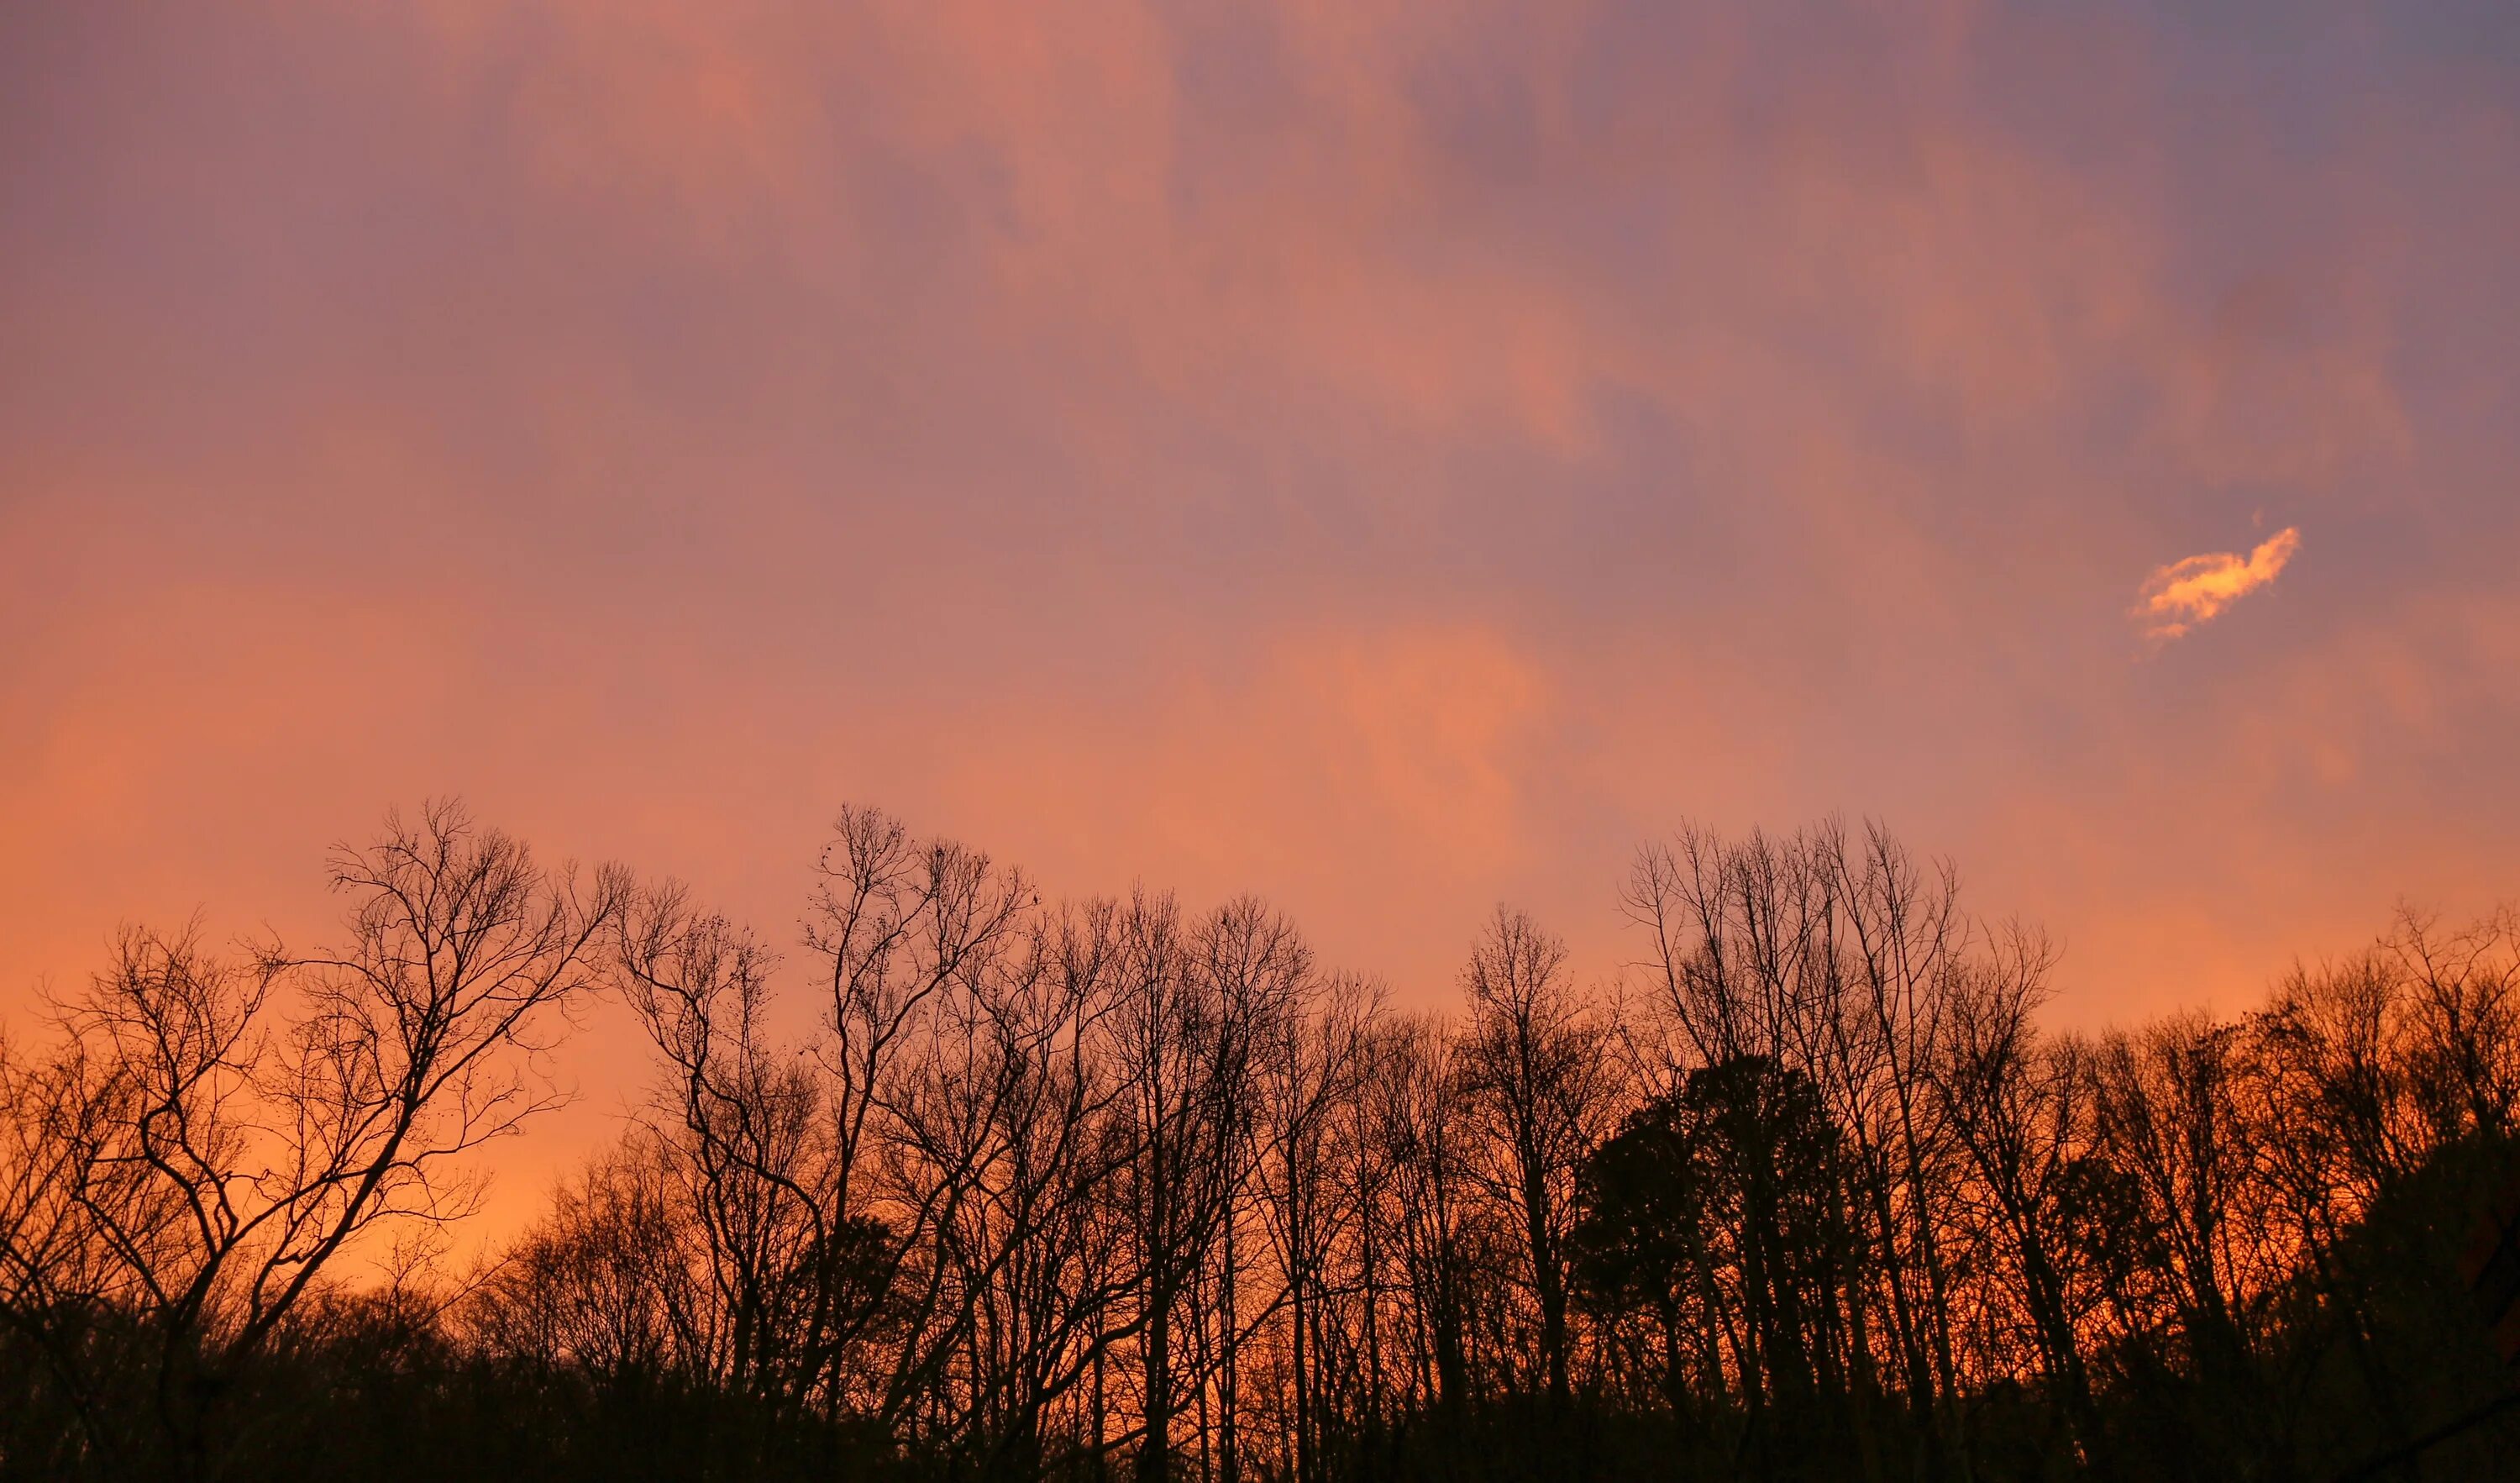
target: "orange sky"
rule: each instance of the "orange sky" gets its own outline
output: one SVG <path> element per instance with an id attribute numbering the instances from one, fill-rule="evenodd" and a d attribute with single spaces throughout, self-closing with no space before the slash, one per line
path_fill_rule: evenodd
<path id="1" fill-rule="evenodd" d="M 2520 893 L 2520 24 L 2507 6 L 2330 6 L 1767 5 L 814 6 L 586 2 L 531 6 L 14 7 L 0 27 L 0 1007 L 20 1021 L 39 980 L 83 974 L 117 920 L 205 912 L 217 928 L 319 926 L 321 851 L 397 803 L 452 791 L 552 854 L 625 858 L 787 933 L 825 820 L 847 799 L 989 846 L 1066 893 L 1170 883 L 1195 903 L 1255 889 L 1292 912 L 1329 959 L 1431 1003 L 1499 898 L 1533 908 L 1603 977 L 1625 958 L 1614 888 L 1635 844 L 1690 817 L 1732 829 L 1868 812 L 1960 865 L 1979 910 L 2037 918 L 2067 941 L 2061 1018 L 2090 1023 L 2195 1001 L 2240 1006 L 2292 955 L 2349 947 L 2406 896 L 2464 913 Z M 577 1074 L 606 1114 L 636 1085 L 635 1056 L 586 1055 Z M 2212 609 L 2168 637 L 2145 605 L 2182 580 Z"/>

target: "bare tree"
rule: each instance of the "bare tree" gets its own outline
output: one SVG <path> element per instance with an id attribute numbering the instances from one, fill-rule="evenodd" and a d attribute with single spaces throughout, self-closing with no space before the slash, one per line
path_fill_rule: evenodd
<path id="1" fill-rule="evenodd" d="M 2402 907 L 2395 930 L 2380 944 L 2411 980 L 2405 1021 L 2414 1094 L 2432 1124 L 2435 1138 L 2444 1141 L 2474 1131 L 2501 1137 L 2512 1133 L 2520 1107 L 2520 908 L 2506 907 L 2462 929 L 2444 931 L 2435 916 Z"/>
<path id="2" fill-rule="evenodd" d="M 712 1359 L 722 1352 L 713 1302 L 692 1248 L 692 1226 L 668 1163 L 670 1156 L 652 1137 L 638 1137 L 601 1153 L 554 1191 L 551 1209 L 523 1236 L 489 1263 L 460 1307 L 471 1337 L 488 1350 L 530 1365 L 542 1374 L 581 1373 L 615 1389 L 667 1378 L 707 1384 Z"/>
<path id="3" fill-rule="evenodd" d="M 1356 1100 L 1364 1051 L 1377 1011 L 1376 996 L 1364 982 L 1344 977 L 1318 985 L 1302 975 L 1290 975 L 1281 1012 L 1267 1024 L 1258 1059 L 1259 1185 L 1264 1221 L 1277 1258 L 1286 1313 L 1290 1461 L 1297 1483 L 1310 1483 L 1319 1473 L 1324 1419 L 1323 1350 L 1328 1334 L 1331 1253 L 1361 1214 L 1336 1189 L 1338 1109 Z"/>
<path id="4" fill-rule="evenodd" d="M 693 912 L 676 886 L 641 892 L 621 916 L 616 949 L 623 990 L 666 1067 L 652 1117 L 653 1145 L 667 1155 L 703 1253 L 719 1318 L 705 1376 L 762 1403 L 765 1425 L 806 1401 L 822 1378 L 826 1340 L 842 1309 L 858 1307 L 859 1295 L 846 1290 L 855 1235 L 831 1194 L 832 1153 L 822 1089 L 798 1052 L 772 1044 L 765 1024 L 776 959 L 758 940 L 721 918 Z"/>
<path id="5" fill-rule="evenodd" d="M 1409 1401 L 1458 1422 L 1473 1401 L 1469 1352 L 1470 1266 L 1465 1229 L 1472 1197 L 1469 1120 L 1451 1029 L 1440 1019 L 1425 1016 L 1394 1020 L 1376 1040 L 1366 1090 L 1372 1133 L 1391 1185 L 1387 1194 L 1394 1209 L 1408 1349 Z"/>
<path id="6" fill-rule="evenodd" d="M 1570 1402 L 1566 1234 L 1573 1217 L 1572 1188 L 1579 1164 L 1614 1115 L 1609 1031 L 1576 993 L 1565 970 L 1565 946 L 1522 914 L 1499 908 L 1461 975 L 1471 1021 L 1462 1049 L 1473 1112 L 1497 1153 L 1490 1188 L 1514 1214 L 1522 1239 L 1524 1269 L 1537 1308 L 1540 1370 L 1552 1407 L 1562 1413 Z"/>
<path id="7" fill-rule="evenodd" d="M 1125 1188 L 1138 1232 L 1138 1344 L 1142 1382 L 1138 1466 L 1141 1478 L 1170 1477 L 1178 1399 L 1184 1388 L 1173 1344 L 1178 1306 L 1220 1237 L 1240 1181 L 1241 1106 L 1248 1094 L 1256 1034 L 1286 986 L 1283 974 L 1216 976 L 1206 969 L 1238 959 L 1236 949 L 1215 947 L 1216 936 L 1248 932 L 1229 920 L 1197 934 L 1210 940 L 1205 952 L 1185 928 L 1171 898 L 1140 896 L 1123 912 L 1119 994 L 1112 1021 L 1118 1074 L 1128 1090 L 1130 1159 Z"/>
<path id="8" fill-rule="evenodd" d="M 85 1292 L 39 1291 L 30 1321 L 68 1301 L 130 1311 L 152 1355 L 154 1404 L 179 1471 L 197 1477 L 213 1468 L 217 1404 L 338 1255 L 371 1234 L 406 1222 L 448 1222 L 470 1209 L 476 1193 L 458 1159 L 559 1101 L 535 1066 L 560 1010 L 596 980 L 598 938 L 618 913 L 627 879 L 610 868 L 582 883 L 571 869 L 545 870 L 511 836 L 476 826 L 459 804 L 432 803 L 410 825 L 394 814 L 375 845 L 335 850 L 331 882 L 352 902 L 343 945 L 306 958 L 267 945 L 247 961 L 223 961 L 204 951 L 195 928 L 167 936 L 133 928 L 119 939 L 114 966 L 54 1011 L 69 1048 L 40 1083 L 53 1100 L 44 1116 L 70 1149 L 51 1176 L 60 1194 L 46 1205 L 76 1227 Z"/>
<path id="9" fill-rule="evenodd" d="M 1943 1121 L 1966 1158 L 1984 1221 L 2011 1273 L 2044 1370 L 2087 1456 L 2101 1446 L 2100 1428 L 2071 1287 L 2075 1257 L 2069 1206 L 2086 1137 L 2086 1070 L 2077 1043 L 2043 1042 L 2034 1017 L 2051 992 L 2050 976 L 2059 955 L 2051 942 L 2031 929 L 2015 927 L 2001 935 L 1987 958 L 1973 965 L 1954 983 L 1931 1072 Z"/>
<path id="10" fill-rule="evenodd" d="M 2244 1297 L 2251 1282 L 2259 1187 L 2252 1176 L 2253 1147 L 2236 1092 L 2246 1068 L 2240 1025 L 2192 1012 L 2163 1019 L 2135 1034 L 2113 1033 L 2102 1040 L 2092 1062 L 2095 1146 L 2136 1194 L 2142 1235 L 2156 1251 L 2192 1371 L 2217 1393 L 2247 1398 L 2249 1344 L 2242 1326 Z M 2258 1431 L 2271 1421 L 2261 1406 L 2251 1405 L 2225 1418 L 2231 1426 Z"/>

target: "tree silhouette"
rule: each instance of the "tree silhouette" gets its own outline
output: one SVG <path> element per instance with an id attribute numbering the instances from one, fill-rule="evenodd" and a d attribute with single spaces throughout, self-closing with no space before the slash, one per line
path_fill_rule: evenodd
<path id="1" fill-rule="evenodd" d="M 867 809 L 844 809 L 813 873 L 798 939 L 777 942 L 661 883 L 556 869 L 447 804 L 330 862 L 348 909 L 338 948 L 212 950 L 202 926 L 123 932 L 104 971 L 0 1045 L 0 1478 L 380 1477 L 1363 1480 L 2496 1477 L 2520 1438 L 2511 1386 L 2457 1268 L 2471 1227 L 2520 1181 L 2520 918 L 2452 927 L 2410 911 L 2362 952 L 2289 969 L 2251 1011 L 2060 1035 L 2041 1023 L 2060 954 L 2036 928 L 1970 916 L 1950 867 L 1912 857 L 1876 825 L 1731 839 L 1693 829 L 1641 852 L 1623 894 L 1642 961 L 1601 991 L 1578 985 L 1562 945 L 1525 915 L 1500 908 L 1470 946 L 1456 1009 L 1394 1012 L 1380 984 L 1322 966 L 1291 921 L 1253 899 L 1199 913 L 1150 890 L 1120 900 L 1046 901 L 1021 874 Z M 462 1259 L 455 1234 L 480 1196 L 469 1153 L 550 1106 L 569 1007 L 601 992 L 624 1007 L 649 1045 L 647 1097 L 516 1234 Z"/>

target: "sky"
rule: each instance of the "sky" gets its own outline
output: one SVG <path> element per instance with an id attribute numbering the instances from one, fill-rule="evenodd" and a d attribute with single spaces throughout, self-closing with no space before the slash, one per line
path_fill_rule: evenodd
<path id="1" fill-rule="evenodd" d="M 1056 896 L 1172 886 L 1193 907 L 1255 891 L 1292 914 L 1328 962 L 1382 975 L 1403 1005 L 1443 1004 L 1479 919 L 1510 901 L 1568 938 L 1588 980 L 1641 956 L 1616 904 L 1635 848 L 1690 820 L 1729 831 L 1871 816 L 1958 869 L 1975 911 L 2040 921 L 2064 944 L 2056 1020 L 2100 1025 L 2192 1004 L 2244 1009 L 2293 958 L 2351 950 L 2406 900 L 2464 916 L 2520 893 L 2520 14 L 2507 4 L 1451 4 L 470 3 L 139 6 L 90 0 L 0 16 L 0 1021 L 93 969 L 120 921 L 323 935 L 325 848 L 426 797 L 453 794 L 544 852 L 662 873 L 790 942 L 815 850 L 841 802 L 870 803 L 1025 866 Z M 637 1056 L 580 1057 L 587 1106 L 619 1110 Z"/>

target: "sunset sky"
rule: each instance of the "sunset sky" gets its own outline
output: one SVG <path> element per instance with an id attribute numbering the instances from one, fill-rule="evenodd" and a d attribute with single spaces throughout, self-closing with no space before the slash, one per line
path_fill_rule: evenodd
<path id="1" fill-rule="evenodd" d="M 1568 936 L 1587 979 L 1632 957 L 1615 892 L 1634 847 L 1690 818 L 1731 830 L 1869 814 L 1959 866 L 1976 910 L 2039 920 L 2066 943 L 2057 1019 L 2090 1025 L 2196 1002 L 2240 1009 L 2292 958 L 2352 947 L 2406 898 L 2465 915 L 2520 893 L 2520 20 L 2510 4 L 1385 5 L 586 4 L 10 6 L 0 42 L 0 1012 L 93 968 L 116 921 L 204 914 L 215 931 L 321 928 L 323 850 L 398 804 L 453 792 L 547 852 L 671 873 L 787 941 L 827 819 L 864 801 L 1025 864 L 1058 895 L 1171 885 L 1197 906 L 1250 889 L 1286 908 L 1330 962 L 1385 975 L 1404 1004 L 1441 1003 L 1478 919 L 1508 899 Z M 591 1101 L 617 1108 L 636 1059 L 582 1067 Z"/>

